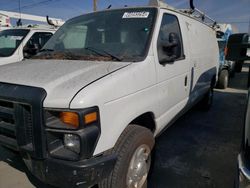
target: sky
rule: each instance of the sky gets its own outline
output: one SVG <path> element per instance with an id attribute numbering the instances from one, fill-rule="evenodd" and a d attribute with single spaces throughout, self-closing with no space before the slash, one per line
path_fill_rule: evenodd
<path id="1" fill-rule="evenodd" d="M 19 1 L 20 1 L 21 12 L 31 14 L 42 16 L 48 15 L 51 17 L 60 18 L 66 20 L 71 18 L 82 14 L 91 12 L 93 9 L 93 0 L 4 0 L 0 0 L 0 10 L 11 11 L 19 11 Z M 212 18 L 216 20 L 217 22 L 230 23 L 237 27 L 240 32 L 250 32 L 250 0 L 194 0 L 195 6 L 200 10 L 204 12 Z M 98 0 L 98 9 L 101 10 L 107 8 L 110 4 L 114 8 L 123 7 L 124 5 L 133 6 L 139 5 L 140 6 L 147 5 L 150 0 Z M 168 4 L 174 7 L 179 8 L 189 8 L 189 0 L 165 0 Z"/>

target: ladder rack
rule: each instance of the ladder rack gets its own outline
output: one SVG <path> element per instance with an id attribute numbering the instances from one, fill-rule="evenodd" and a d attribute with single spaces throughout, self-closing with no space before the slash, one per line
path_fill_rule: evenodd
<path id="1" fill-rule="evenodd" d="M 171 6 L 164 2 L 164 0 L 150 0 L 149 3 L 150 6 L 156 6 L 165 8 L 173 10 L 186 14 L 186 15 L 191 17 L 197 20 L 202 22 L 210 27 L 212 27 L 214 29 L 217 24 L 217 22 L 213 19 L 207 15 L 203 12 L 198 9 L 194 6 L 193 0 L 190 0 L 190 9 L 177 9 Z"/>

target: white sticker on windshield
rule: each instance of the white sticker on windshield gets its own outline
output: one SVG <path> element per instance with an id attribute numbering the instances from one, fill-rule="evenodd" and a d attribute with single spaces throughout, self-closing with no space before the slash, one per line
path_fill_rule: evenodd
<path id="1" fill-rule="evenodd" d="M 131 18 L 148 18 L 148 17 L 150 13 L 148 12 L 125 12 L 122 18 L 124 19 Z"/>
<path id="2" fill-rule="evenodd" d="M 11 35 L 10 40 L 22 40 L 23 36 L 12 36 Z"/>

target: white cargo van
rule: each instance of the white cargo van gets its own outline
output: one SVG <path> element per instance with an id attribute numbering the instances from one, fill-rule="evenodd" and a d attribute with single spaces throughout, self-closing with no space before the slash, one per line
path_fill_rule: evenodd
<path id="1" fill-rule="evenodd" d="M 25 58 L 29 58 L 37 53 L 50 38 L 56 30 L 55 28 L 44 26 L 30 25 L 30 26 L 11 28 L 6 29 L 0 32 L 0 65 L 17 62 L 22 60 Z"/>
<path id="2" fill-rule="evenodd" d="M 96 184 L 103 188 L 145 187 L 151 160 L 151 152 L 154 146 L 154 138 L 170 125 L 174 120 L 199 101 L 207 108 L 211 105 L 219 62 L 219 55 L 215 30 L 211 27 L 187 13 L 172 8 L 165 4 L 153 2 L 153 6 L 107 10 L 86 14 L 67 21 L 52 37 L 46 44 L 41 52 L 32 59 L 23 62 L 1 66 L 0 73 L 0 111 L 1 115 L 0 132 L 0 143 L 5 146 L 20 151 L 22 157 L 30 171 L 43 182 L 60 187 L 90 187 Z"/>

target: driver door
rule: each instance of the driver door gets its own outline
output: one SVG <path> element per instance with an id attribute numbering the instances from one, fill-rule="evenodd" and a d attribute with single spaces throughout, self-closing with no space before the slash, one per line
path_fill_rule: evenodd
<path id="1" fill-rule="evenodd" d="M 190 91 L 190 79 L 191 81 L 190 67 L 188 59 L 188 54 L 185 44 L 187 40 L 185 36 L 184 37 L 186 27 L 179 27 L 184 24 L 180 24 L 179 19 L 176 15 L 168 13 L 162 10 L 162 16 L 161 23 L 159 29 L 157 41 L 155 54 L 157 54 L 156 59 L 156 66 L 158 87 L 159 99 L 159 103 L 160 121 L 159 123 L 160 129 L 166 126 L 166 122 L 168 122 L 175 117 L 177 113 L 181 111 L 187 104 L 188 98 Z M 174 50 L 173 48 L 162 50 L 164 43 L 168 46 L 171 42 L 169 37 L 172 32 L 178 37 L 179 44 L 179 52 L 175 57 L 172 53 L 177 50 Z M 161 59 L 165 56 L 174 56 L 173 61 L 165 62 L 161 62 Z"/>

